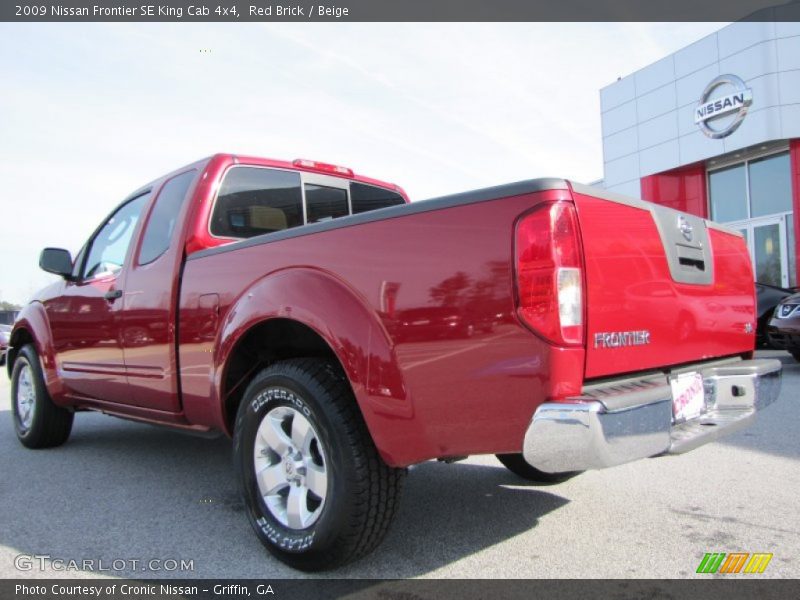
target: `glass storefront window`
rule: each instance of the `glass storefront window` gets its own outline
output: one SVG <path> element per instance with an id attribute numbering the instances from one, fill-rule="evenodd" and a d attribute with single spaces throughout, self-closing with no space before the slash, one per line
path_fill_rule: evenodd
<path id="1" fill-rule="evenodd" d="M 755 257 L 755 269 L 756 281 L 776 286 L 782 286 L 782 272 L 780 238 L 780 227 L 778 223 L 755 227 L 754 231 Z"/>
<path id="2" fill-rule="evenodd" d="M 784 153 L 748 162 L 750 189 L 750 217 L 756 217 L 792 211 L 792 191 L 790 175 L 790 163 L 788 153 Z"/>
<path id="3" fill-rule="evenodd" d="M 788 152 L 782 151 L 775 154 L 744 160 L 740 163 L 708 172 L 709 211 L 712 220 L 726 223 L 742 232 L 750 252 L 757 281 L 782 286 L 796 287 L 798 281 L 793 199 L 790 156 Z"/>
<path id="4" fill-rule="evenodd" d="M 748 218 L 746 176 L 744 163 L 735 166 L 710 172 L 709 177 L 709 194 L 711 202 L 711 219 L 720 223 L 743 220 Z"/>

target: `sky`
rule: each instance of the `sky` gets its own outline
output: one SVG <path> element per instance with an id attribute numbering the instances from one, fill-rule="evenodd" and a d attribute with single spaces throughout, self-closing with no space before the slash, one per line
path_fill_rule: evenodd
<path id="1" fill-rule="evenodd" d="M 0 177 L 5 185 L 0 201 L 0 299 L 23 304 L 54 277 L 38 270 L 38 254 L 44 246 L 63 247 L 75 253 L 105 216 L 130 192 L 165 173 L 218 151 L 282 159 L 307 158 L 351 167 L 358 173 L 399 184 L 415 200 L 542 176 L 564 177 L 588 183 L 602 178 L 599 89 L 723 27 L 722 23 L 464 23 L 76 24 L 1 24 L 0 29 Z"/>

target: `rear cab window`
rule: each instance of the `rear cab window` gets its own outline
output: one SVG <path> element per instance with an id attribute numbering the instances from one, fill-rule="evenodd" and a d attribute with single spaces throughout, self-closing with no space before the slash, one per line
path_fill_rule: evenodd
<path id="1" fill-rule="evenodd" d="M 218 238 L 242 239 L 342 217 L 405 203 L 405 199 L 399 193 L 377 186 L 354 182 L 347 179 L 323 174 L 285 170 L 277 168 L 237 165 L 229 169 L 223 177 L 213 208 L 209 223 L 209 233 Z"/>
<path id="2" fill-rule="evenodd" d="M 307 222 L 311 223 L 329 220 L 350 214 L 348 196 L 346 189 L 306 183 L 304 187 L 306 202 L 307 218 Z"/>

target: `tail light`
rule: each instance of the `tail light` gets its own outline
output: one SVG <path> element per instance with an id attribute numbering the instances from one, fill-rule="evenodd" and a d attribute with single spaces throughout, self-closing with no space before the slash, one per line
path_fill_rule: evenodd
<path id="1" fill-rule="evenodd" d="M 535 332 L 549 341 L 558 345 L 582 345 L 584 341 L 584 309 L 583 264 L 576 211 L 572 204 L 564 201 L 545 205 L 524 216 L 517 225 L 515 243 L 518 313 L 523 322 Z"/>
<path id="2" fill-rule="evenodd" d="M 336 165 L 303 159 L 297 159 L 292 162 L 294 166 L 316 171 L 324 173 L 328 173 L 336 175 L 342 175 L 348 177 L 353 177 L 353 171 L 349 168 Z"/>

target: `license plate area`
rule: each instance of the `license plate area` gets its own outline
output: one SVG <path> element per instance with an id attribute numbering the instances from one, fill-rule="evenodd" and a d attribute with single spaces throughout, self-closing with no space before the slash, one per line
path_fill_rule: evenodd
<path id="1" fill-rule="evenodd" d="M 705 397 L 704 392 L 703 379 L 701 374 L 697 372 L 690 372 L 673 377 L 670 381 L 673 403 L 673 419 L 676 423 L 686 421 L 697 417 L 706 411 Z"/>

